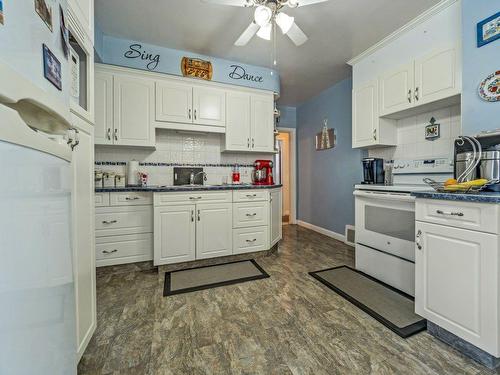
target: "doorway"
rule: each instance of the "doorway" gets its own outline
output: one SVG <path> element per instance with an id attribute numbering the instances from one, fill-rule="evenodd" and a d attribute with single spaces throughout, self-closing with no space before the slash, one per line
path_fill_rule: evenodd
<path id="1" fill-rule="evenodd" d="M 283 184 L 282 193 L 282 200 L 283 224 L 295 224 L 296 220 L 296 208 L 295 188 L 296 184 L 295 173 L 296 169 L 295 164 L 296 149 L 295 144 L 295 129 L 283 128 L 278 128 L 278 133 L 276 137 L 277 149 L 278 151 L 275 156 L 276 174 L 277 182 Z"/>

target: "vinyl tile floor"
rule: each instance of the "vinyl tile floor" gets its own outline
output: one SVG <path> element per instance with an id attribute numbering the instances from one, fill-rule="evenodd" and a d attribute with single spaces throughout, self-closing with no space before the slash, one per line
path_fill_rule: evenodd
<path id="1" fill-rule="evenodd" d="M 221 374 L 275 375 L 372 374 L 495 374 L 424 332 L 407 339 L 402 339 L 369 316 L 309 276 L 308 272 L 341 265 L 354 265 L 353 249 L 338 241 L 301 227 L 290 225 L 284 227 L 284 238 L 277 253 L 256 260 L 272 276 L 266 279 L 185 294 L 162 297 L 164 275 L 160 275 L 147 263 L 101 268 L 97 270 L 97 329 L 80 362 L 78 374 L 198 375 Z"/>

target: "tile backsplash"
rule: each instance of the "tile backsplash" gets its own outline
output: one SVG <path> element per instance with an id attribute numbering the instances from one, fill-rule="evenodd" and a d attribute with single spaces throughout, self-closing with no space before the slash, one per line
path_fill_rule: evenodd
<path id="1" fill-rule="evenodd" d="M 403 159 L 420 159 L 438 157 L 453 157 L 454 145 L 453 147 L 454 139 L 461 134 L 461 120 L 460 105 L 450 106 L 415 116 L 408 117 L 398 120 L 397 125 L 397 146 L 372 149 L 367 152 L 370 157 L 375 157 L 382 158 L 386 160 Z M 432 117 L 436 118 L 436 123 L 440 123 L 440 138 L 435 140 L 425 140 L 425 127 L 429 124 Z"/>
<path id="2" fill-rule="evenodd" d="M 140 171 L 148 173 L 149 177 L 148 185 L 173 185 L 173 166 L 201 166 L 207 174 L 206 184 L 219 184 L 230 180 L 232 165 L 239 164 L 242 182 L 251 182 L 252 163 L 257 159 L 273 159 L 273 154 L 238 153 L 221 152 L 221 145 L 224 135 L 208 133 L 195 133 L 179 132 L 172 130 L 156 129 L 156 149 L 115 146 L 104 146 L 96 145 L 95 150 L 96 169 L 104 171 L 110 171 L 118 173 L 126 173 L 127 168 L 126 163 L 131 160 L 136 160 L 140 162 Z"/>

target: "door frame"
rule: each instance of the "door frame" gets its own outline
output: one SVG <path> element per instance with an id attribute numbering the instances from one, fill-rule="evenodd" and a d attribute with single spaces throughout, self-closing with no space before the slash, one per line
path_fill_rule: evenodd
<path id="1" fill-rule="evenodd" d="M 277 127 L 277 131 L 281 133 L 288 133 L 290 142 L 290 174 L 291 172 L 290 181 L 290 219 L 289 224 L 297 224 L 297 157 L 296 130 L 295 128 Z"/>

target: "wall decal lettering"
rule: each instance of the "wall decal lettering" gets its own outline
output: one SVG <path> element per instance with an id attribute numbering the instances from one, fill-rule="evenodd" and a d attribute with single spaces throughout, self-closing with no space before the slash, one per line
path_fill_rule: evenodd
<path id="1" fill-rule="evenodd" d="M 229 74 L 230 79 L 238 80 L 242 79 L 259 83 L 263 82 L 263 78 L 262 76 L 252 75 L 248 74 L 242 66 L 236 65 L 232 65 L 229 67 L 233 69 Z"/>
<path id="2" fill-rule="evenodd" d="M 146 65 L 147 69 L 152 71 L 156 69 L 160 61 L 160 55 L 158 54 L 155 55 L 142 50 L 142 45 L 137 43 L 135 44 L 131 44 L 128 51 L 124 53 L 124 57 L 131 59 L 136 59 L 138 58 L 149 62 Z"/>

